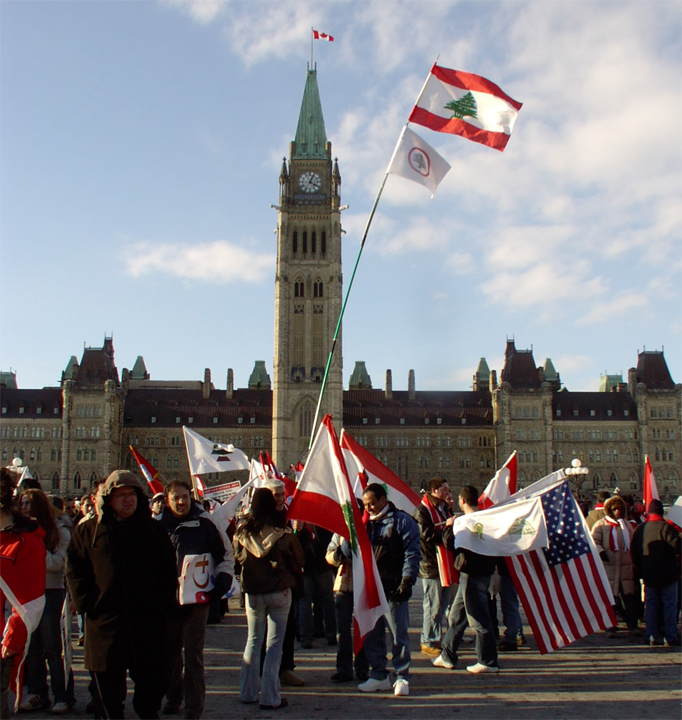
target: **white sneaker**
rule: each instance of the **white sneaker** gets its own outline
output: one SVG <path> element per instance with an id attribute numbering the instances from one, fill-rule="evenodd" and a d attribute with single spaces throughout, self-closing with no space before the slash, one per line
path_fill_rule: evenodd
<path id="1" fill-rule="evenodd" d="M 403 679 L 398 679 L 394 684 L 394 696 L 409 696 L 409 682 Z"/>
<path id="2" fill-rule="evenodd" d="M 487 673 L 499 673 L 500 668 L 496 666 L 488 666 L 481 663 L 476 663 L 475 665 L 467 666 L 467 671 L 474 674 Z"/>
<path id="3" fill-rule="evenodd" d="M 441 653 L 439 656 L 432 660 L 432 664 L 437 667 L 448 669 L 455 669 L 456 665 L 449 660 L 446 656 Z"/>
<path id="4" fill-rule="evenodd" d="M 358 689 L 362 692 L 368 693 L 383 690 L 390 690 L 391 688 L 390 678 L 388 676 L 383 680 L 378 680 L 370 677 L 368 680 L 358 685 Z"/>

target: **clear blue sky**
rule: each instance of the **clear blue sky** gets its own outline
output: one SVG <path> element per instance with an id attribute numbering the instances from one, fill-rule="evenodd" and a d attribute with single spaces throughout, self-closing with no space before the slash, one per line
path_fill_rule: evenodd
<path id="1" fill-rule="evenodd" d="M 524 105 L 505 153 L 411 126 L 453 165 L 432 201 L 424 187 L 390 176 L 367 242 L 343 323 L 344 381 L 348 381 L 356 360 L 365 360 L 375 387 L 383 385 L 385 369 L 392 368 L 395 389 L 406 389 L 409 368 L 415 368 L 417 389 L 467 389 L 481 355 L 499 372 L 507 336 L 521 349 L 533 346 L 537 365 L 550 356 L 569 390 L 598 389 L 600 373 L 627 373 L 641 349 L 664 349 L 674 381 L 682 383 L 682 5 L 678 2 L 222 2 L 218 0 L 83 2 L 4 0 L 0 4 L 0 257 L 4 290 L 0 311 L 0 369 L 16 371 L 19 387 L 56 385 L 69 358 L 113 333 L 119 371 L 143 355 L 152 379 L 201 379 L 209 366 L 216 386 L 224 388 L 227 368 L 234 368 L 236 386 L 245 387 L 255 360 L 262 359 L 272 376 L 276 210 L 279 169 L 295 133 L 311 48 L 310 27 L 334 35 L 335 43 L 315 42 L 314 50 L 327 133 L 342 174 L 345 279 L 349 278 L 367 217 L 401 129 L 438 53 L 440 65 L 484 75 Z"/>

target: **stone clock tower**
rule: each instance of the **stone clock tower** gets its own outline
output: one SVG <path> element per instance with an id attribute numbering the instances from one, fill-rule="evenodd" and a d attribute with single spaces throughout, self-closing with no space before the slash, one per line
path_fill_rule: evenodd
<path id="1" fill-rule="evenodd" d="M 315 68 L 308 71 L 295 140 L 291 143 L 289 163 L 284 159 L 280 176 L 278 213 L 275 312 L 273 418 L 273 459 L 283 472 L 302 457 L 307 449 L 326 365 L 342 303 L 341 227 L 340 222 L 340 174 L 336 160 L 332 161 L 331 143 L 327 142 Z M 332 414 L 338 431 L 341 427 L 343 402 L 341 336 L 339 335 L 330 369 L 318 423 L 327 412 Z"/>

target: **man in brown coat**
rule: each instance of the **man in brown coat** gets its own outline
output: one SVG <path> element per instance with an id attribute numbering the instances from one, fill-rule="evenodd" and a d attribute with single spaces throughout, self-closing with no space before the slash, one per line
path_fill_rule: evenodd
<path id="1" fill-rule="evenodd" d="M 126 675 L 128 671 L 135 685 L 133 707 L 140 718 L 157 718 L 170 676 L 168 643 L 171 639 L 169 629 L 170 614 L 176 602 L 177 576 L 175 553 L 167 532 L 158 522 L 152 520 L 142 483 L 132 472 L 117 470 L 108 477 L 98 498 L 96 516 L 75 527 L 67 553 L 66 578 L 76 611 L 85 615 L 84 665 L 91 673 L 96 692 L 95 701 L 104 717 L 122 719 L 126 694 Z"/>

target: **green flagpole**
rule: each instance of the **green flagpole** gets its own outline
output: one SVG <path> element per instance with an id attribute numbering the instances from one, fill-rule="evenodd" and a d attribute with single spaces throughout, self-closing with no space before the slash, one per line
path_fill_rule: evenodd
<path id="1" fill-rule="evenodd" d="M 365 227 L 358 253 L 342 306 L 336 327 L 325 370 L 312 427 L 311 437 L 309 441 L 308 452 L 311 448 L 315 437 L 323 398 L 336 344 L 341 327 L 343 317 L 355 276 L 369 230 L 388 177 L 391 165 L 399 147 L 405 131 L 409 124 L 409 120 L 405 124 L 397 142 L 394 151 L 374 202 Z M 431 73 L 429 73 L 416 101 L 415 106 L 420 101 Z"/>

